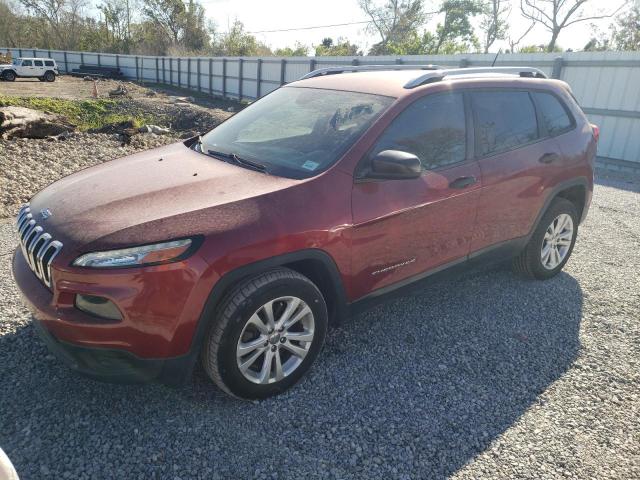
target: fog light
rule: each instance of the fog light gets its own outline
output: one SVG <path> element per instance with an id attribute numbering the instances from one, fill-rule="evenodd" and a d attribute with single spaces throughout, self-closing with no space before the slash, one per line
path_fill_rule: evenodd
<path id="1" fill-rule="evenodd" d="M 76 297 L 75 304 L 78 309 L 89 314 L 99 317 L 112 320 L 122 320 L 122 315 L 114 303 L 104 297 L 89 295 L 84 295 L 78 294 Z"/>

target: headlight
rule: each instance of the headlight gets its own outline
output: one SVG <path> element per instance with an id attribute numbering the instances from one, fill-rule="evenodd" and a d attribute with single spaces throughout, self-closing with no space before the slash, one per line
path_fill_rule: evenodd
<path id="1" fill-rule="evenodd" d="M 138 266 L 165 263 L 179 259 L 185 255 L 193 243 L 191 239 L 184 239 L 149 245 L 108 251 L 87 253 L 77 258 L 73 263 L 74 266 L 90 267 L 95 268 L 109 268 Z"/>

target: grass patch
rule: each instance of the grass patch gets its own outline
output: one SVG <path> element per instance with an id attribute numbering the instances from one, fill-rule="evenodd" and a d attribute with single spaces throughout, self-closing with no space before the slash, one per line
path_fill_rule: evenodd
<path id="1" fill-rule="evenodd" d="M 137 127 L 150 122 L 150 118 L 143 115 L 128 115 L 121 113 L 122 108 L 118 108 L 117 101 L 106 99 L 84 100 L 74 100 L 50 98 L 28 97 L 19 97 L 0 95 L 0 107 L 9 106 L 18 106 L 61 115 L 65 117 L 82 131 L 102 127 L 109 124 L 125 121 L 133 121 Z"/>

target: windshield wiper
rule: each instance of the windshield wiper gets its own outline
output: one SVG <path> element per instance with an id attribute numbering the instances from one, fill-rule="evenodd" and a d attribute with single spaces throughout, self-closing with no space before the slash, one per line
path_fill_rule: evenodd
<path id="1" fill-rule="evenodd" d="M 241 157 L 234 153 L 229 153 L 212 150 L 208 150 L 208 154 L 215 157 L 219 157 L 223 159 L 228 160 L 237 165 L 257 171 L 264 173 L 267 173 L 267 168 L 265 165 L 245 159 Z"/>

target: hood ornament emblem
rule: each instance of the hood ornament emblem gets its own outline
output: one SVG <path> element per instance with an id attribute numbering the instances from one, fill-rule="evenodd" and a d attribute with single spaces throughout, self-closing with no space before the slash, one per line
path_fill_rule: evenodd
<path id="1" fill-rule="evenodd" d="M 52 213 L 50 209 L 46 208 L 41 210 L 40 209 L 40 214 L 43 220 L 45 220 L 52 216 Z"/>

